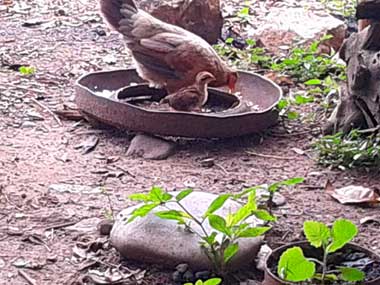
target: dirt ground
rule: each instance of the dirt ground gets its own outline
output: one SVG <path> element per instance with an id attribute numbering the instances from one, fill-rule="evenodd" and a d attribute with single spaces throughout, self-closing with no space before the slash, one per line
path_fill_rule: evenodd
<path id="1" fill-rule="evenodd" d="M 168 190 L 180 189 L 187 187 L 215 193 L 226 192 L 236 192 L 253 185 L 273 182 L 293 177 L 306 177 L 306 182 L 294 189 L 282 192 L 288 203 L 276 211 L 279 220 L 269 236 L 270 244 L 274 246 L 301 238 L 302 222 L 308 219 L 330 222 L 339 217 L 349 218 L 358 224 L 362 217 L 379 215 L 379 209 L 340 205 L 324 192 L 324 185 L 328 179 L 337 187 L 353 184 L 380 188 L 380 174 L 355 171 L 344 172 L 322 168 L 315 164 L 310 143 L 315 137 L 313 126 L 293 123 L 291 135 L 278 126 L 265 134 L 225 140 L 181 140 L 177 153 L 165 161 L 147 161 L 126 156 L 126 151 L 133 135 L 115 130 L 96 130 L 84 122 L 62 121 L 62 126 L 38 102 L 50 110 L 62 109 L 63 104 L 72 104 L 75 94 L 74 88 L 75 80 L 84 73 L 96 70 L 109 70 L 129 66 L 127 54 L 119 35 L 110 32 L 98 14 L 95 0 L 68 1 L 58 0 L 26 1 L 15 1 L 10 13 L 0 9 L 0 54 L 2 62 L 0 72 L 0 284 L 28 284 L 20 272 L 25 272 L 39 284 L 71 284 L 86 271 L 73 257 L 73 250 L 82 237 L 77 232 L 67 229 L 70 224 L 90 218 L 104 218 L 111 204 L 116 213 L 128 205 L 126 197 L 132 193 L 147 191 L 153 185 L 159 185 Z M 359 225 L 360 234 L 355 241 L 380 253 L 380 223 Z M 55 191 L 48 188 L 53 184 L 70 184 L 94 187 L 100 186 L 107 190 L 111 203 L 104 193 L 79 194 Z M 166 275 L 155 269 L 150 269 L 142 280 L 143 284 L 170 284 Z M 92 136 L 99 137 L 99 143 L 95 150 L 84 155 L 75 147 Z M 19 65 L 28 65 L 36 67 L 36 73 L 31 76 L 25 76 L 14 70 Z M 206 158 L 214 158 L 217 164 L 211 168 L 202 168 L 201 161 Z M 120 262 L 116 254 L 110 251 L 110 258 L 116 263 Z M 304 154 L 297 153 L 293 149 L 302 149 Z M 260 155 L 247 154 L 248 149 Z"/>

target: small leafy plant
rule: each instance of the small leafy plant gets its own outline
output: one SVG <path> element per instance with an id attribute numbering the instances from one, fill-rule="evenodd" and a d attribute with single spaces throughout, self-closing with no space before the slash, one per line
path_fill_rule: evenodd
<path id="1" fill-rule="evenodd" d="M 217 285 L 221 284 L 222 280 L 221 278 L 213 278 L 211 279 L 210 279 L 206 281 L 199 280 L 194 283 L 195 284 L 191 283 L 186 283 L 183 285 Z"/>
<path id="2" fill-rule="evenodd" d="M 370 168 L 372 167 L 380 167 L 380 136 L 375 134 L 368 136 L 364 136 L 357 130 L 352 130 L 349 134 L 345 135 L 342 133 L 338 133 L 334 135 L 324 136 L 313 144 L 318 154 L 318 163 L 325 166 L 332 166 L 344 170 L 347 168 L 366 167 Z"/>
<path id="3" fill-rule="evenodd" d="M 246 40 L 246 48 L 242 49 L 237 48 L 233 46 L 234 38 L 228 38 L 224 43 L 213 46 L 218 53 L 218 54 L 230 61 L 235 65 L 241 68 L 248 68 L 254 66 L 262 68 L 269 68 L 272 63 L 271 57 L 266 53 L 265 49 L 257 46 L 256 41 L 249 39 Z"/>
<path id="4" fill-rule="evenodd" d="M 293 247 L 286 250 L 281 256 L 278 265 L 277 274 L 284 280 L 295 282 L 308 281 L 313 283 L 310 284 L 315 284 L 315 280 L 319 280 L 323 284 L 328 281 L 335 281 L 339 280 L 351 282 L 356 282 L 363 281 L 365 277 L 365 273 L 355 268 L 343 267 L 337 267 L 336 270 L 328 271 L 328 256 L 333 253 L 341 249 L 357 235 L 358 229 L 350 220 L 340 219 L 334 222 L 332 229 L 322 223 L 314 221 L 308 221 L 304 223 L 304 233 L 310 245 L 316 248 L 321 248 L 323 251 L 323 260 L 305 257 L 302 248 L 298 247 Z M 321 268 L 321 272 L 316 273 L 316 263 Z"/>
<path id="5" fill-rule="evenodd" d="M 143 217 L 159 206 L 165 210 L 156 211 L 155 215 L 163 219 L 176 221 L 180 225 L 184 226 L 187 230 L 199 236 L 201 241 L 200 245 L 209 259 L 213 263 L 215 273 L 220 276 L 225 276 L 228 270 L 228 265 L 231 260 L 239 250 L 238 240 L 242 238 L 252 238 L 262 235 L 271 228 L 267 226 L 256 226 L 248 219 L 255 217 L 264 221 L 276 221 L 275 217 L 268 213 L 266 210 L 258 209 L 256 202 L 255 189 L 250 189 L 243 194 L 247 196 L 247 202 L 234 213 L 229 213 L 225 218 L 214 213 L 223 206 L 228 199 L 233 197 L 229 194 L 224 194 L 220 195 L 210 204 L 208 208 L 201 217 L 195 216 L 183 205 L 182 201 L 194 191 L 190 189 L 183 190 L 175 196 L 158 187 L 153 187 L 148 194 L 135 194 L 130 196 L 131 200 L 143 202 L 143 205 L 133 211 L 128 222 L 131 222 L 139 217 Z M 212 229 L 211 232 L 207 230 L 205 224 L 207 220 Z M 175 208 L 167 206 L 170 204 L 175 204 Z"/>
<path id="6" fill-rule="evenodd" d="M 35 74 L 36 70 L 36 68 L 31 66 L 22 66 L 19 68 L 19 72 L 23 75 L 28 76 Z"/>

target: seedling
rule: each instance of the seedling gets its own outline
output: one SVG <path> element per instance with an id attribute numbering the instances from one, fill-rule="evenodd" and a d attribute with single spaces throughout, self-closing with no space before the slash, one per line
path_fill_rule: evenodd
<path id="1" fill-rule="evenodd" d="M 221 284 L 222 280 L 223 279 L 217 278 L 214 278 L 210 279 L 206 281 L 199 280 L 194 283 L 195 284 L 191 283 L 186 283 L 183 285 L 217 285 Z"/>
<path id="2" fill-rule="evenodd" d="M 32 75 L 36 72 L 36 68 L 35 67 L 27 66 L 22 66 L 19 68 L 19 72 L 23 75 L 28 76 Z"/>
<path id="3" fill-rule="evenodd" d="M 194 191 L 190 189 L 184 190 L 175 196 L 158 187 L 153 187 L 148 194 L 135 194 L 130 196 L 131 200 L 143 202 L 142 206 L 134 210 L 128 222 L 131 222 L 138 217 L 143 217 L 159 206 L 167 208 L 167 210 L 155 212 L 155 215 L 163 219 L 176 221 L 179 225 L 183 226 L 189 231 L 199 236 L 200 240 L 200 245 L 209 259 L 213 263 L 215 273 L 220 276 L 226 276 L 228 269 L 228 265 L 231 260 L 239 250 L 238 240 L 242 238 L 251 238 L 261 236 L 271 228 L 267 226 L 255 226 L 248 219 L 254 216 L 264 221 L 275 221 L 275 218 L 265 210 L 258 209 L 256 202 L 255 190 L 251 189 L 243 194 L 247 196 L 247 202 L 239 208 L 236 212 L 229 214 L 224 218 L 214 213 L 223 206 L 227 200 L 232 198 L 232 195 L 226 194 L 219 195 L 209 206 L 201 218 L 194 215 L 183 205 L 182 200 Z M 175 204 L 182 210 L 174 210 L 166 206 L 170 203 Z M 211 233 L 207 231 L 204 224 L 207 219 L 212 229 Z M 196 230 L 195 225 L 200 228 L 200 233 Z"/>
<path id="4" fill-rule="evenodd" d="M 355 268 L 339 267 L 333 271 L 327 271 L 328 266 L 327 261 L 329 255 L 341 249 L 357 235 L 358 229 L 350 220 L 340 219 L 334 222 L 331 228 L 322 223 L 314 221 L 308 221 L 304 223 L 304 233 L 310 245 L 316 248 L 322 248 L 323 252 L 323 260 L 305 257 L 302 248 L 298 247 L 294 247 L 287 249 L 281 256 L 278 265 L 278 270 L 277 274 L 284 280 L 295 282 L 307 281 L 312 282 L 309 284 L 315 284 L 315 280 L 320 280 L 322 285 L 329 281 L 335 281 L 339 280 L 351 282 L 356 282 L 363 281 L 365 277 L 365 273 Z M 316 264 L 319 264 L 322 269 L 322 272 L 316 272 Z"/>

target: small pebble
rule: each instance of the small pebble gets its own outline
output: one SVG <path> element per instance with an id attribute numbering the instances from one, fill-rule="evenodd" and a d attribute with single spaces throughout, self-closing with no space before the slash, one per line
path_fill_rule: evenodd
<path id="1" fill-rule="evenodd" d="M 100 234 L 103 235 L 110 235 L 113 225 L 113 221 L 107 220 L 103 220 L 98 224 L 97 228 Z"/>
<path id="2" fill-rule="evenodd" d="M 200 272 L 196 272 L 195 275 L 195 279 L 197 280 L 201 279 L 202 280 L 206 280 L 210 278 L 211 274 L 209 271 L 198 271 Z"/>
<path id="3" fill-rule="evenodd" d="M 175 271 L 172 275 L 172 280 L 177 283 L 178 281 L 178 283 L 182 282 L 182 273 L 178 272 L 180 271 Z"/>
<path id="4" fill-rule="evenodd" d="M 180 264 L 176 266 L 176 270 L 180 273 L 183 274 L 187 271 L 188 271 L 189 268 L 188 264 Z"/>
<path id="5" fill-rule="evenodd" d="M 183 281 L 188 282 L 193 282 L 194 280 L 194 274 L 189 270 L 187 271 L 183 274 Z"/>

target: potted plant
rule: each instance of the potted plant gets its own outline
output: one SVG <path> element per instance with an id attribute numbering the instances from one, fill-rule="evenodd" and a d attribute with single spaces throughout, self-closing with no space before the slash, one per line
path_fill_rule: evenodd
<path id="1" fill-rule="evenodd" d="M 304 231 L 307 241 L 303 241 L 294 243 L 277 248 L 267 257 L 265 271 L 265 279 L 262 285 L 307 284 L 314 285 L 319 284 L 323 285 L 328 284 L 355 284 L 376 285 L 380 285 L 380 257 L 373 252 L 350 242 L 357 235 L 358 229 L 351 221 L 343 219 L 339 219 L 333 223 L 331 228 L 322 223 L 314 221 L 308 221 L 304 223 Z"/>

